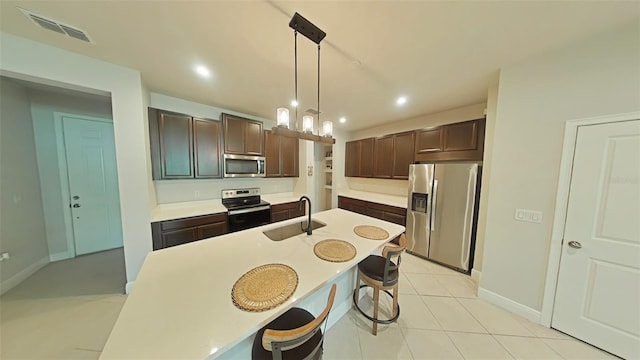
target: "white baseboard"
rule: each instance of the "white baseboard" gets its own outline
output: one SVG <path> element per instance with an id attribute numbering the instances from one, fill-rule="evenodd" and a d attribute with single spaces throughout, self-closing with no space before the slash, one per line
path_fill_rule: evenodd
<path id="1" fill-rule="evenodd" d="M 127 282 L 125 286 L 125 292 L 126 294 L 130 294 L 131 291 L 135 282 L 136 281 L 129 281 L 131 282 Z"/>
<path id="2" fill-rule="evenodd" d="M 519 303 L 500 295 L 485 289 L 479 287 L 478 292 L 478 297 L 490 303 L 500 307 L 513 313 L 523 317 L 536 323 L 541 323 L 541 312 Z"/>
<path id="3" fill-rule="evenodd" d="M 52 254 L 49 256 L 50 262 L 52 262 L 68 259 L 75 257 L 70 253 L 66 251 L 62 252 L 60 252 Z"/>
<path id="4" fill-rule="evenodd" d="M 46 256 L 25 268 L 6 280 L 0 283 L 0 296 L 6 292 L 20 283 L 50 262 L 49 256 Z"/>
<path id="5" fill-rule="evenodd" d="M 471 272 L 471 279 L 478 285 L 480 284 L 481 276 L 481 271 L 475 270 L 477 269 L 472 269 Z"/>

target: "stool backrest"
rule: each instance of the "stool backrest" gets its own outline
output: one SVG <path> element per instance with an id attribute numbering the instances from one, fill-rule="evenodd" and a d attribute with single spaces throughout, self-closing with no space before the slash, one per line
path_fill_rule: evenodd
<path id="1" fill-rule="evenodd" d="M 399 245 L 388 245 L 383 248 L 382 255 L 385 259 L 385 263 L 383 275 L 383 286 L 388 286 L 398 281 L 398 277 L 391 279 L 391 272 L 398 270 L 401 262 L 401 253 L 406 249 L 407 241 L 406 236 L 404 233 L 400 235 Z"/>
<path id="2" fill-rule="evenodd" d="M 262 346 L 267 350 L 272 352 L 273 360 L 282 360 L 282 352 L 300 346 L 312 337 L 319 331 L 321 326 L 326 319 L 333 304 L 337 286 L 333 284 L 329 295 L 326 307 L 318 317 L 312 321 L 298 328 L 287 330 L 280 330 L 266 329 L 263 334 L 262 341 Z M 322 345 L 322 341 L 320 341 L 314 350 L 309 354 L 308 359 L 313 358 Z"/>

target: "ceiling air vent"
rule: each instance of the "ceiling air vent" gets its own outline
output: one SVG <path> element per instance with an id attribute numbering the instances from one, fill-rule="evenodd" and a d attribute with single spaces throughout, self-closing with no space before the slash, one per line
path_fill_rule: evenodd
<path id="1" fill-rule="evenodd" d="M 78 29 L 54 20 L 50 19 L 38 14 L 29 11 L 21 8 L 18 8 L 21 12 L 35 23 L 41 27 L 64 35 L 67 35 L 73 38 L 87 42 L 93 43 L 86 33 L 83 31 Z"/>
<path id="2" fill-rule="evenodd" d="M 308 108 L 305 112 L 305 113 L 313 115 L 318 115 L 319 113 L 317 109 L 312 108 Z"/>

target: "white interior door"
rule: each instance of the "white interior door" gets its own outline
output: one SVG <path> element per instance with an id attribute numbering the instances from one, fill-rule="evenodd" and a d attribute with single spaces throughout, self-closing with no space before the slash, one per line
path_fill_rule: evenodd
<path id="1" fill-rule="evenodd" d="M 626 359 L 640 359 L 640 120 L 584 126 L 578 128 L 558 282 L 552 322 L 553 327 Z"/>
<path id="2" fill-rule="evenodd" d="M 76 251 L 77 255 L 95 252 L 123 246 L 114 138 L 113 124 L 108 122 L 94 121 L 67 116 L 63 116 L 63 123 L 65 147 L 67 162 L 73 230 Z"/>

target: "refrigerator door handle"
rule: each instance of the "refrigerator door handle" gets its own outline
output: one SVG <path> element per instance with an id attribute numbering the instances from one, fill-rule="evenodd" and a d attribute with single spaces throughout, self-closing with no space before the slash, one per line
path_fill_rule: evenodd
<path id="1" fill-rule="evenodd" d="M 467 202 L 465 210 L 465 221 L 463 233 L 463 249 L 468 249 L 461 254 L 461 263 L 464 264 L 469 265 L 470 251 L 469 252 L 472 234 L 473 220 L 473 213 L 475 205 L 475 194 L 477 183 L 477 166 L 475 166 L 470 169 L 467 187 Z"/>
<path id="2" fill-rule="evenodd" d="M 435 229 L 436 211 L 437 200 L 438 186 L 438 180 L 434 179 L 433 182 L 432 198 L 432 202 L 430 212 L 431 210 L 431 217 L 430 230 L 432 233 Z"/>

